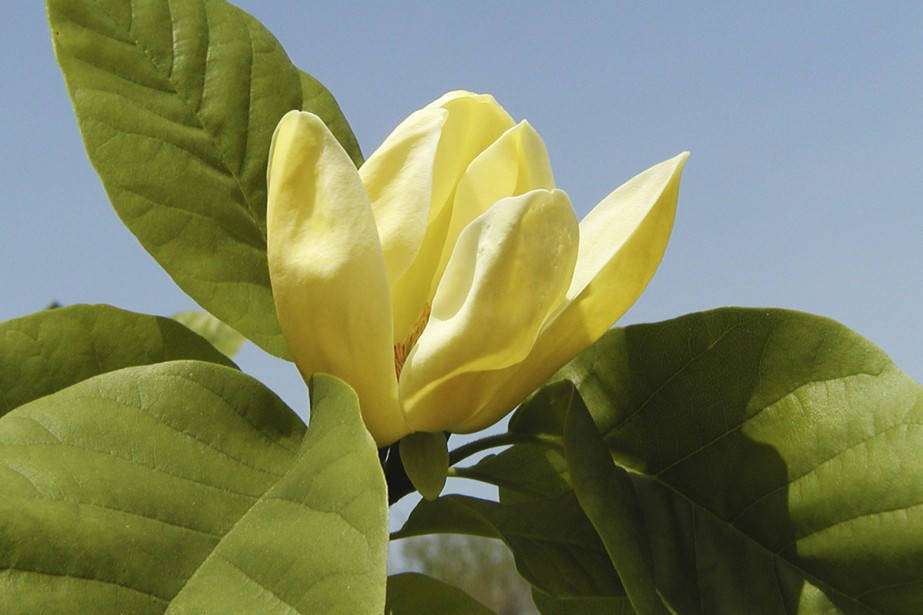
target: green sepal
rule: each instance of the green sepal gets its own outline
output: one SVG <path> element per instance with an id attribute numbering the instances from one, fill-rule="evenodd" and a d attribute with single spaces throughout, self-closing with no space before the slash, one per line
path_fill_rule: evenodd
<path id="1" fill-rule="evenodd" d="M 439 496 L 445 484 L 449 465 L 449 457 L 445 433 L 416 432 L 404 437 L 399 443 L 399 453 L 405 472 L 413 485 L 426 500 L 433 500 Z"/>

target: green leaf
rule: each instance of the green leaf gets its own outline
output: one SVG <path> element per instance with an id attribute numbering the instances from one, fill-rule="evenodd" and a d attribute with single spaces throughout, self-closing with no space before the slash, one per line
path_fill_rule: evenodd
<path id="1" fill-rule="evenodd" d="M 430 615 L 438 613 L 440 615 L 493 615 L 492 611 L 460 589 L 429 576 L 417 573 L 404 573 L 388 577 L 387 586 L 387 600 L 385 610 L 385 615 Z"/>
<path id="2" fill-rule="evenodd" d="M 97 375 L 126 367 L 186 359 L 193 359 L 234 366 L 232 362 L 200 337 L 170 319 L 129 312 L 105 305 L 75 305 L 41 312 L 0 323 L 0 416 L 21 405 Z"/>
<path id="3" fill-rule="evenodd" d="M 482 481 L 499 487 L 500 499 L 502 503 L 513 503 L 533 501 L 565 493 L 571 490 L 566 462 L 561 452 L 541 446 L 526 444 L 512 446 L 498 454 L 486 456 L 472 467 L 454 468 L 455 476 Z"/>
<path id="4" fill-rule="evenodd" d="M 525 433 L 550 435 L 559 437 L 563 435 L 565 424 L 572 399 L 573 391 L 572 381 L 561 375 L 572 366 L 573 362 L 566 366 L 545 385 L 529 396 L 523 403 L 511 419 L 510 430 Z M 574 362 L 580 359 L 579 355 Z"/>
<path id="5" fill-rule="evenodd" d="M 513 552 L 520 575 L 533 585 L 554 596 L 607 596 L 624 594 L 622 587 L 602 544 L 571 492 L 567 492 L 559 496 L 515 504 L 502 504 L 472 497 L 453 495 L 441 497 L 431 502 L 424 500 L 419 503 L 394 539 L 437 533 L 458 533 L 502 539 Z"/>
<path id="6" fill-rule="evenodd" d="M 643 522 L 643 516 L 627 472 L 614 464 L 604 442 L 583 401 L 574 390 L 564 429 L 566 455 L 574 491 L 581 506 L 596 529 L 624 586 L 632 607 L 640 614 L 668 614 L 667 609 L 658 595 L 654 581 L 648 537 Z"/>
<path id="7" fill-rule="evenodd" d="M 824 608 L 849 613 L 916 613 L 923 609 L 923 468 L 923 391 L 872 344 L 837 323 L 815 316 L 780 310 L 722 309 L 656 324 L 635 326 L 612 331 L 555 376 L 575 382 L 615 461 L 629 472 L 644 518 L 659 591 L 679 613 L 821 612 Z M 511 420 L 511 430 L 526 429 L 533 420 L 523 414 Z"/>
<path id="8" fill-rule="evenodd" d="M 222 0 L 188 0 L 180 3 L 163 0 L 48 0 L 48 13 L 56 51 L 89 155 L 120 218 L 177 284 L 207 310 L 274 355 L 287 357 L 287 350 L 275 316 L 265 252 L 266 166 L 271 136 L 280 117 L 292 108 L 318 111 L 356 158 L 360 157 L 352 134 L 330 93 L 293 66 L 276 39 L 253 18 Z"/>
<path id="9" fill-rule="evenodd" d="M 635 614 L 627 597 L 556 598 L 550 596 L 534 588 L 532 592 L 533 601 L 542 615 L 631 615 Z"/>
<path id="10" fill-rule="evenodd" d="M 407 475 L 411 482 L 424 498 L 432 500 L 438 497 L 445 484 L 449 462 L 446 436 L 442 433 L 415 432 L 400 440 L 399 451 L 401 462 Z"/>
<path id="11" fill-rule="evenodd" d="M 373 442 L 362 424 L 354 392 L 333 377 L 318 378 L 313 389 L 311 426 L 306 433 L 298 417 L 261 384 L 235 370 L 213 364 L 183 361 L 131 368 L 103 374 L 16 409 L 0 421 L 0 564 L 6 570 L 0 592 L 0 604 L 15 604 L 17 613 L 306 613 L 382 612 L 384 599 L 387 538 L 385 488 Z"/>
<path id="12" fill-rule="evenodd" d="M 208 341 L 223 354 L 232 358 L 240 349 L 246 339 L 239 333 L 219 320 L 209 313 L 204 311 L 184 311 L 173 315 L 172 318 Z"/>
<path id="13" fill-rule="evenodd" d="M 319 81 L 306 72 L 299 70 L 303 100 L 302 109 L 312 112 L 322 120 L 344 148 L 357 168 L 364 162 L 359 143 L 334 97 Z"/>

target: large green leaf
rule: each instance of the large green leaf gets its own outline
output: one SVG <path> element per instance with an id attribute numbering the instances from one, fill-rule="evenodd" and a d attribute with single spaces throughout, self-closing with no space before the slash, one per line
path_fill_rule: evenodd
<path id="1" fill-rule="evenodd" d="M 316 81 L 294 67 L 275 38 L 253 18 L 222 0 L 48 0 L 48 13 L 56 51 L 90 157 L 120 218 L 179 285 L 207 310 L 273 354 L 285 357 L 287 350 L 275 317 L 265 252 L 266 166 L 272 132 L 282 115 L 292 109 L 308 109 L 323 117 L 356 161 L 362 159 L 354 138 L 333 97 Z"/>
<path id="2" fill-rule="evenodd" d="M 429 576 L 417 573 L 404 573 L 388 577 L 387 586 L 387 599 L 385 615 L 494 615 L 492 611 L 460 589 Z"/>
<path id="3" fill-rule="evenodd" d="M 615 461 L 628 471 L 643 517 L 658 589 L 679 613 L 789 613 L 794 612 L 919 613 L 923 608 L 923 394 L 920 387 L 897 369 L 879 349 L 841 325 L 819 317 L 779 310 L 723 309 L 660 323 L 612 331 L 556 376 L 574 382 L 596 422 Z M 511 430 L 552 429 L 556 422 L 536 419 L 542 406 L 527 404 L 511 422 Z"/>
<path id="4" fill-rule="evenodd" d="M 385 487 L 374 443 L 362 425 L 355 394 L 339 380 L 319 377 L 312 388 L 312 421 L 307 433 L 297 416 L 260 384 L 238 371 L 208 363 L 183 361 L 111 371 L 20 407 L 0 419 L 0 565 L 5 570 L 0 588 L 0 604 L 16 605 L 16 613 L 332 613 L 381 612 L 384 606 L 387 535 Z"/>
<path id="5" fill-rule="evenodd" d="M 572 492 L 567 492 L 558 496 L 527 502 L 504 504 L 471 497 L 455 495 L 444 496 L 432 501 L 422 500 L 412 512 L 404 526 L 393 537 L 400 538 L 437 533 L 460 533 L 502 539 L 510 548 L 515 558 L 518 572 L 531 584 L 554 596 L 611 596 L 624 594 L 621 584 L 598 536 L 580 508 Z"/>
<path id="6" fill-rule="evenodd" d="M 186 359 L 193 359 L 233 366 L 232 362 L 203 339 L 170 319 L 129 312 L 105 305 L 75 305 L 41 312 L 0 323 L 0 416 L 23 404 L 94 376 L 126 367 Z"/>

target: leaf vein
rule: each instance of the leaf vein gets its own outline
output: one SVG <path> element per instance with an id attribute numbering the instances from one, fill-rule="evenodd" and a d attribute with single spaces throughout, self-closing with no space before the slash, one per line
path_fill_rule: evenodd
<path id="1" fill-rule="evenodd" d="M 147 596 L 165 605 L 169 605 L 170 599 L 158 595 L 150 591 L 122 584 L 114 581 L 110 581 L 93 577 L 77 575 L 70 573 L 64 573 L 52 572 L 22 568 L 7 565 L 2 567 L 3 570 L 53 577 L 64 577 L 86 582 L 97 583 L 114 586 L 126 590 Z"/>
<path id="2" fill-rule="evenodd" d="M 912 422 L 899 422 L 894 424 L 883 430 L 879 431 L 836 452 L 832 455 L 820 461 L 813 466 L 797 476 L 791 477 L 784 483 L 759 496 L 748 504 L 729 522 L 735 526 L 740 517 L 763 500 L 805 478 L 816 472 L 822 467 L 841 456 L 882 436 L 896 429 L 911 426 L 923 427 L 923 423 Z"/>
<path id="3" fill-rule="evenodd" d="M 915 509 L 919 509 L 923 510 L 923 502 L 919 502 L 914 504 L 895 508 L 864 513 L 845 518 L 797 537 L 774 550 L 773 553 L 777 554 L 789 547 L 812 536 L 822 533 L 839 526 L 846 525 L 864 519 L 880 516 L 892 516 L 898 513 L 911 511 Z"/>

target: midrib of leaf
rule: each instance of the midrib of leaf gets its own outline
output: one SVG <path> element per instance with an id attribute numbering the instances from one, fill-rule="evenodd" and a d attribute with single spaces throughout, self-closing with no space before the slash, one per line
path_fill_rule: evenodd
<path id="1" fill-rule="evenodd" d="M 134 46 L 147 60 L 164 82 L 172 85 L 172 91 L 183 104 L 190 116 L 196 120 L 198 128 L 206 135 L 227 175 L 232 178 L 245 203 L 249 215 L 265 241 L 265 226 L 260 224 L 249 195 L 240 180 L 240 173 L 231 168 L 225 151 L 215 133 L 210 130 L 199 114 L 198 107 L 193 105 L 188 92 L 183 92 L 173 77 L 176 66 L 176 27 L 171 27 L 171 31 L 174 35 L 171 57 L 171 65 L 168 70 L 164 70 L 138 37 L 133 34 L 135 1 L 132 0 L 131 21 L 126 35 Z M 206 57 L 202 72 L 202 99 L 206 97 L 205 84 L 208 80 L 208 57 L 212 51 L 212 27 L 205 29 L 204 35 L 208 39 Z M 248 91 L 252 100 L 252 62 L 254 51 L 251 37 L 249 46 L 250 54 L 248 58 Z M 117 23 L 112 17 L 111 12 L 107 12 L 113 30 L 118 30 Z M 85 24 L 77 24 L 101 36 L 105 35 L 90 28 Z M 203 5 L 206 15 L 206 22 L 208 22 L 208 1 Z M 202 159 L 201 152 L 195 151 L 195 157 Z M 167 145 L 176 147 L 176 144 L 163 142 Z M 248 111 L 251 106 L 248 99 Z M 249 24 L 246 32 L 250 33 Z M 241 158 L 245 163 L 245 155 Z M 160 119 L 167 119 L 160 115 Z M 173 22 L 171 15 L 171 26 Z"/>
<path id="2" fill-rule="evenodd" d="M 685 454 L 666 466 L 657 470 L 653 475 L 658 476 L 665 473 L 709 448 L 728 436 L 742 430 L 747 424 L 756 419 L 766 410 L 780 401 L 796 393 L 806 386 L 838 381 L 859 376 L 870 376 L 874 377 L 878 375 L 865 372 L 858 372 L 841 377 L 811 381 L 800 385 L 780 397 L 773 402 L 765 405 L 748 416 L 742 421 L 729 427 L 701 446 L 696 448 Z M 871 437 L 851 444 L 847 449 L 843 449 L 832 456 L 815 465 L 811 470 L 791 479 L 788 484 L 808 474 L 819 466 L 856 445 L 859 445 L 876 437 L 885 431 L 874 433 Z M 619 429 L 615 427 L 607 431 L 605 435 L 611 435 Z M 906 424 L 907 423 L 897 423 L 887 429 Z M 654 398 L 653 394 L 645 403 Z"/>
<path id="3" fill-rule="evenodd" d="M 677 370 L 655 390 L 632 412 L 618 421 L 602 433 L 604 440 L 644 411 L 650 402 L 654 399 L 677 378 L 704 356 L 711 352 L 722 339 L 737 329 L 758 319 L 755 317 L 743 320 L 725 330 L 718 336 L 711 341 L 707 347 L 688 359 L 684 365 Z M 589 369 L 585 370 L 579 377 L 571 379 L 575 386 L 579 388 L 587 374 L 591 373 L 602 358 L 601 356 L 596 363 L 591 364 Z"/>
<path id="4" fill-rule="evenodd" d="M 270 597 L 278 603 L 286 607 L 292 615 L 303 615 L 298 609 L 276 593 L 263 585 L 244 570 L 237 565 L 232 561 L 219 553 L 215 555 L 245 578 L 250 584 L 254 586 L 262 593 Z"/>

